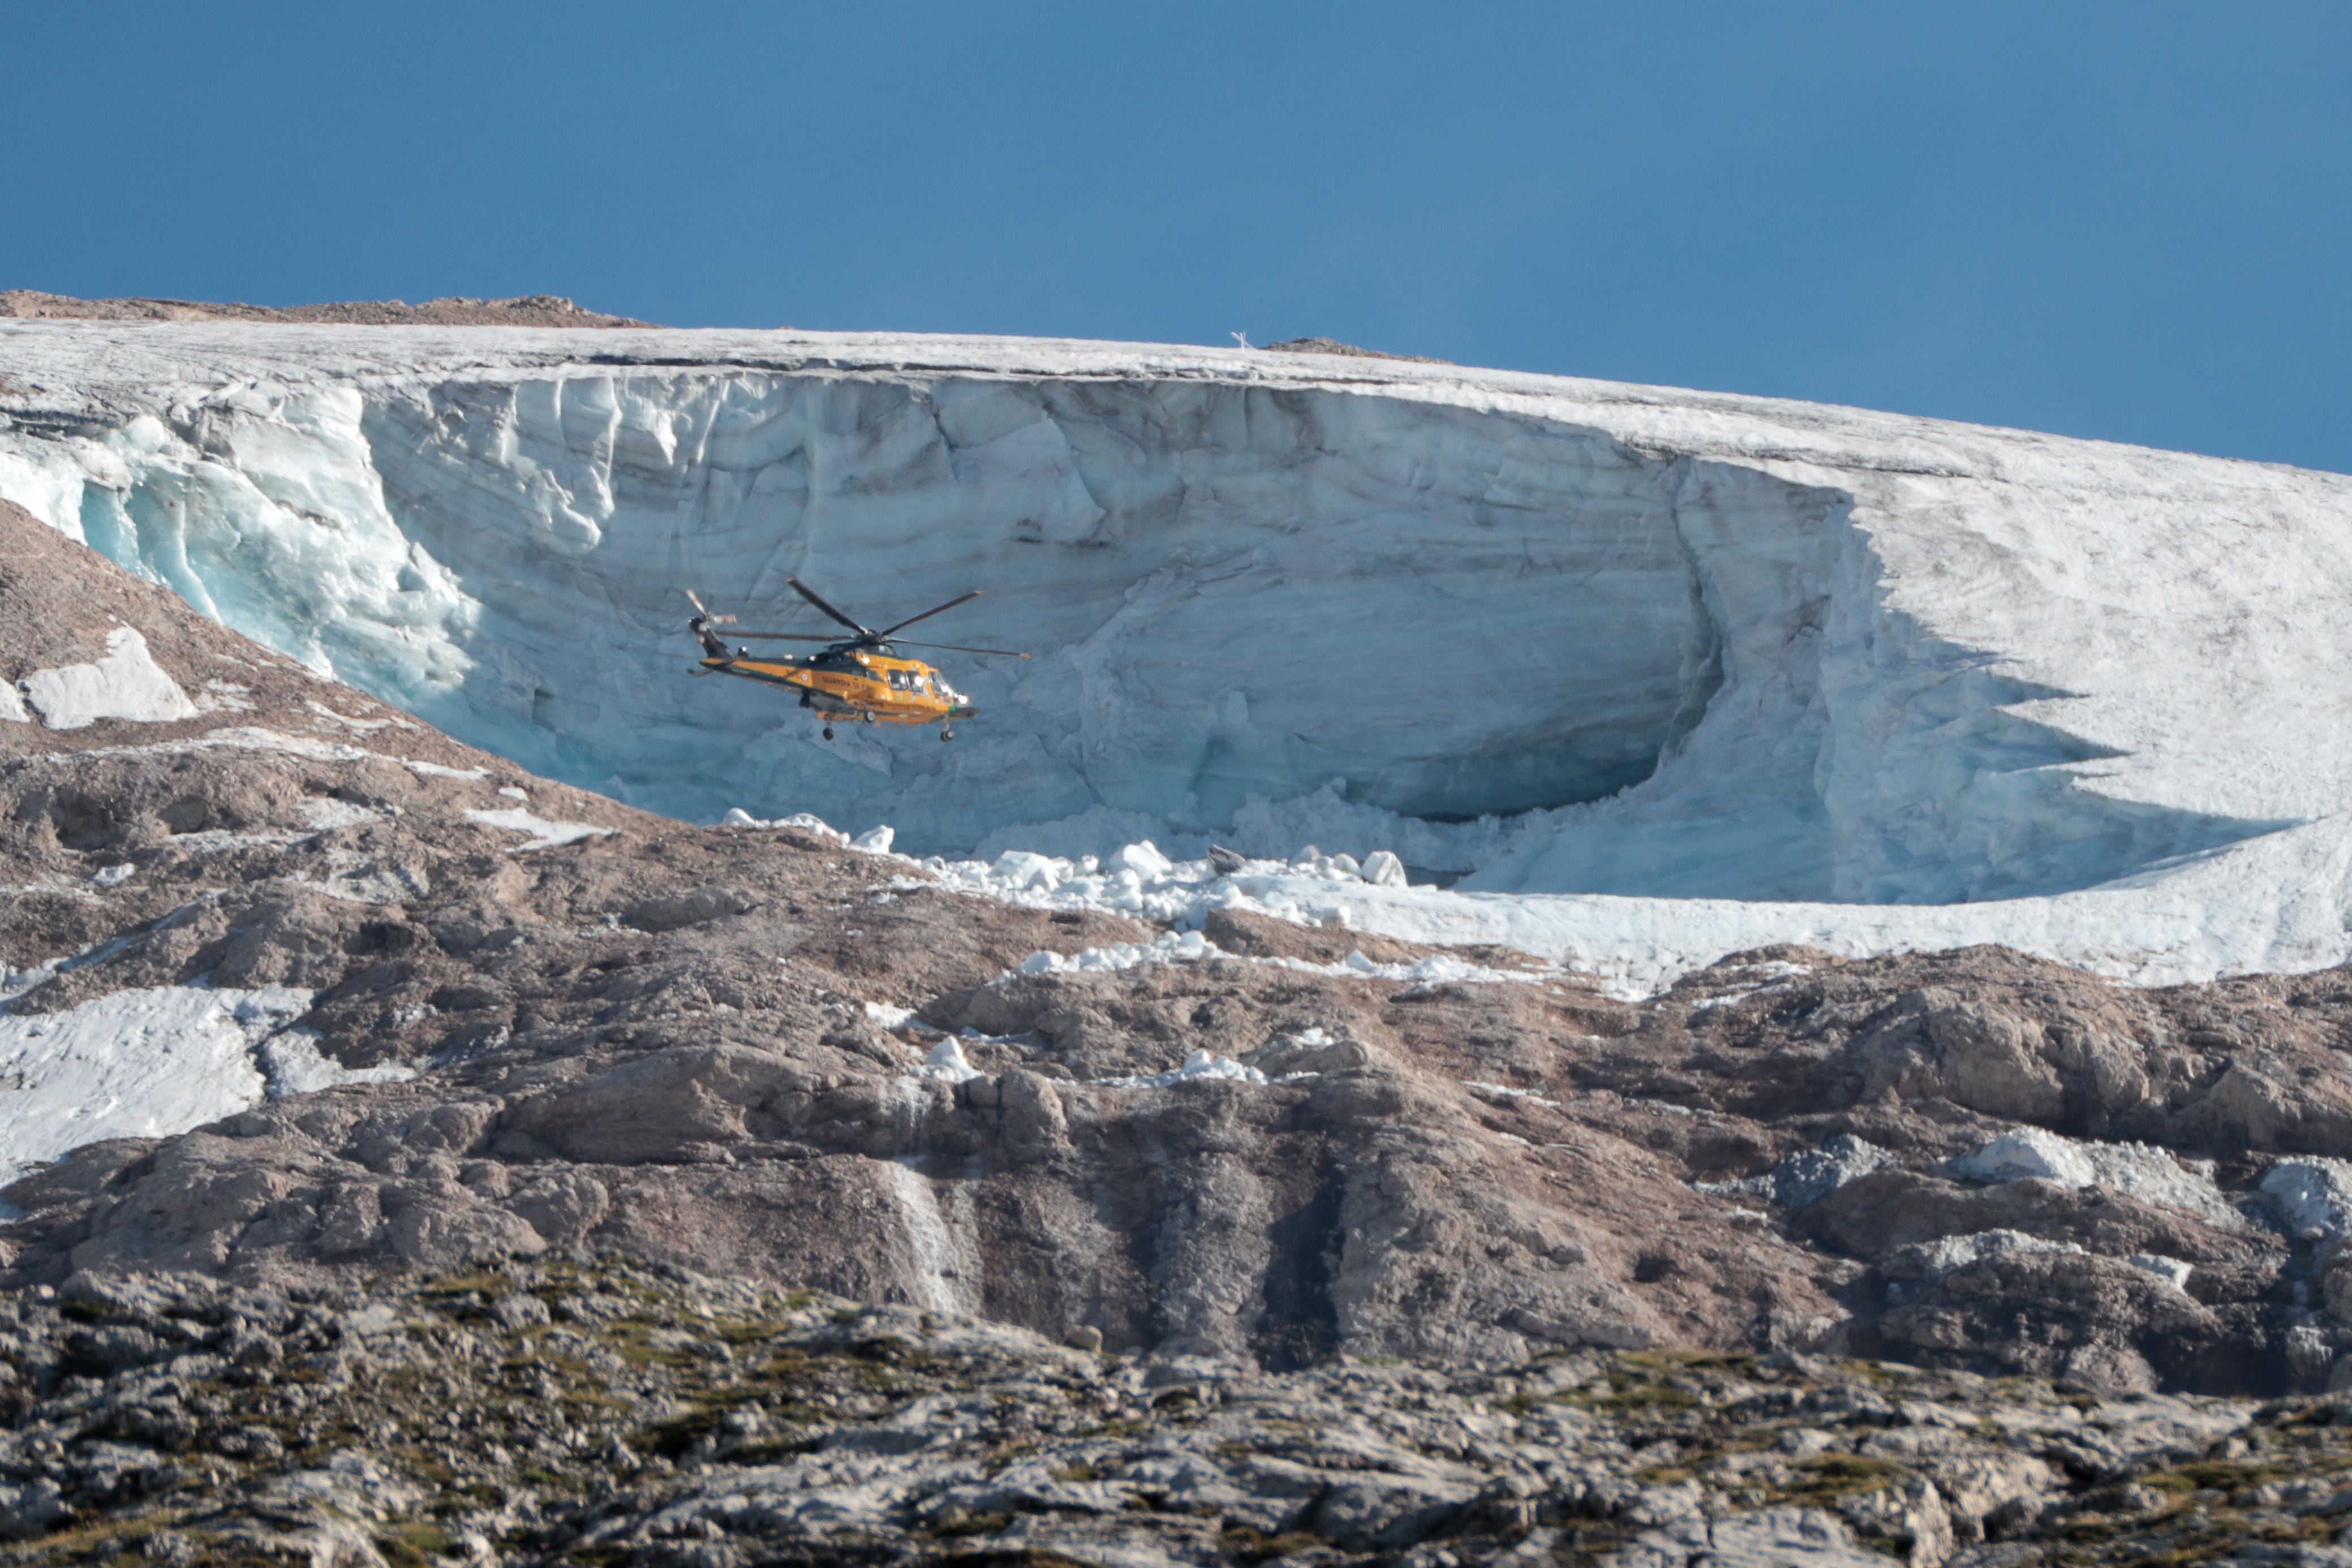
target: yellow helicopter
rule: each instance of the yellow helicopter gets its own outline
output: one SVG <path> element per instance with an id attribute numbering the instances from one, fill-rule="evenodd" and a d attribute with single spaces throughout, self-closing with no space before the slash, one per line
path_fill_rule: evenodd
<path id="1" fill-rule="evenodd" d="M 713 616 L 692 590 L 686 594 L 697 612 L 687 623 L 706 654 L 695 674 L 725 674 L 797 690 L 801 706 L 817 711 L 824 718 L 824 737 L 834 739 L 835 719 L 911 726 L 940 722 L 942 742 L 954 738 L 953 720 L 972 716 L 977 709 L 930 664 L 895 653 L 892 633 L 982 595 L 978 589 L 877 632 L 856 622 L 794 578 L 784 582 L 822 612 L 856 633 L 845 639 L 814 633 L 736 630 L 730 634 L 739 638 L 826 643 L 825 650 L 799 658 L 754 659 L 744 646 L 730 650 L 714 628 L 732 625 L 735 616 Z M 1028 658 L 1031 654 L 1004 650 L 908 643 L 906 646 Z"/>

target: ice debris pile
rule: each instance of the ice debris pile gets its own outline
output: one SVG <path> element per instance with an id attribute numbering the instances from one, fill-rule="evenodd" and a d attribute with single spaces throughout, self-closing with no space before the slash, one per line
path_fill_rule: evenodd
<path id="1" fill-rule="evenodd" d="M 2336 612 L 2352 576 L 2352 478 L 1803 404 L 1399 362 L 1149 346 L 877 335 L 609 330 L 593 341 L 526 330 L 24 320 L 0 323 L 15 390 L 0 402 L 0 495 L 265 641 L 526 766 L 660 810 L 710 821 L 736 803 L 862 826 L 887 821 L 919 854 L 1097 858 L 1147 838 L 1190 860 L 1215 842 L 1286 861 L 1308 841 L 1395 860 L 1461 892 L 1361 882 L 1350 916 L 1656 974 L 1766 940 L 1865 951 L 1995 940 L 2149 981 L 2328 964 L 2345 956 L 2352 871 L 2352 623 Z M 801 715 L 745 683 L 686 681 L 685 588 L 752 617 L 813 626 L 784 576 L 803 576 L 854 610 L 906 613 L 981 585 L 964 636 L 1035 652 L 1034 663 L 950 656 L 982 715 L 951 747 L 849 726 L 829 745 Z"/>
<path id="2" fill-rule="evenodd" d="M 1060 910 L 1091 909 L 1171 924 L 1175 927 L 1150 943 L 1118 944 L 1071 954 L 1037 951 L 1022 965 L 1026 973 L 1110 972 L 1149 963 L 1184 962 L 1222 956 L 1198 928 L 1213 909 L 1237 909 L 1313 925 L 1351 925 L 1349 897 L 1360 888 L 1405 890 L 1404 872 L 1392 854 L 1377 851 L 1363 861 L 1307 846 L 1294 860 L 1255 860 L 1227 852 L 1178 862 L 1148 841 L 1123 846 L 1106 858 L 1082 854 L 1076 860 L 1009 850 L 991 861 L 897 857 L 922 874 L 894 883 L 894 892 L 940 885 L 1025 906 Z M 1258 960 L 1302 969 L 1343 972 L 1420 984 L 1524 981 L 1541 977 L 1542 971 L 1499 969 L 1437 953 L 1409 964 L 1377 962 L 1357 951 L 1337 965 L 1319 966 L 1289 957 Z M 888 856 L 894 831 L 887 825 L 853 837 L 807 813 L 766 821 L 732 808 L 724 821 L 739 828 L 791 828 L 862 852 Z M 1667 971 L 1653 967 L 1627 972 L 1626 995 L 1645 995 Z M 1404 917 L 1387 920 L 1391 935 L 1407 936 L 1436 927 Z M 1443 943 L 1444 935 L 1423 935 L 1420 939 Z"/>

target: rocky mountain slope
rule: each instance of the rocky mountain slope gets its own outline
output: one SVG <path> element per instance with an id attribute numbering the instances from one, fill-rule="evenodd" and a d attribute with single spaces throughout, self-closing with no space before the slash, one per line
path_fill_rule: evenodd
<path id="1" fill-rule="evenodd" d="M 619 1265 L 535 1262 L 352 1291 L 231 1288 L 192 1277 L 76 1281 L 0 1314 L 12 1368 L 0 1469 L 0 1561 L 192 1563 L 744 1565 L 793 1563 L 1462 1564 L 1610 1562 L 1623 1568 L 1869 1563 L 2341 1563 L 2329 1540 L 2352 1512 L 2352 1408 L 2334 1400 L 2239 1401 L 2141 1395 L 1780 1355 L 1695 1357 L 1586 1350 L 1469 1369 L 1353 1362 L 1276 1375 L 1194 1363 L 1138 1363 L 969 1318 Z"/>
<path id="2" fill-rule="evenodd" d="M 173 1061 L 173 1036 L 122 1021 L 186 1003 L 244 1019 L 170 1124 L 51 1150 L 19 1125 L 15 1158 L 55 1158 L 10 1186 L 9 1280 L 60 1285 L 77 1270 L 191 1270 L 279 1283 L 520 1255 L 606 1252 L 1066 1333 L 1090 1330 L 1116 1351 L 1284 1369 L 1351 1354 L 1510 1360 L 1558 1346 L 1864 1352 L 1978 1371 L 2062 1374 L 2112 1386 L 2265 1394 L 2326 1385 L 2352 1316 L 2352 1274 L 2338 1267 L 2346 1136 L 2352 1099 L 2340 1046 L 2352 991 L 2340 972 L 2137 992 L 1992 948 L 1844 962 L 1795 949 L 1737 956 L 1638 1004 L 1496 949 L 1459 980 L 1401 979 L 1427 949 L 1223 911 L 1183 940 L 1108 915 L 1028 910 L 938 889 L 920 864 L 809 829 L 689 827 L 524 775 L 240 640 L 19 515 L 5 519 L 0 648 L 27 717 L 0 724 L 8 1069 L 29 1097 L 51 1077 Z"/>

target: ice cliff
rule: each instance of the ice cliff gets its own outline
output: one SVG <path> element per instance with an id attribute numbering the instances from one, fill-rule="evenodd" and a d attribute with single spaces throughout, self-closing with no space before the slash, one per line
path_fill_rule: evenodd
<path id="1" fill-rule="evenodd" d="M 1365 885 L 1328 914 L 1587 956 L 1630 943 L 1682 954 L 1790 937 L 1864 948 L 1994 939 L 2152 978 L 2329 963 L 2345 954 L 2352 768 L 2352 478 L 1816 405 L 1381 361 L 1133 345 L 843 334 L 15 321 L 0 323 L 0 494 L 257 638 L 538 770 L 687 818 L 810 811 L 853 831 L 888 821 L 911 852 L 1102 852 L 1141 837 L 1184 855 L 1218 838 L 1251 853 L 1386 850 L 1488 898 Z M 826 631 L 782 585 L 792 574 L 871 620 L 898 618 L 978 585 L 989 597 L 932 625 L 940 640 L 1034 649 L 1034 662 L 940 655 L 982 711 L 954 742 L 848 727 L 835 743 L 768 691 L 688 678 L 685 588 L 763 625 Z"/>

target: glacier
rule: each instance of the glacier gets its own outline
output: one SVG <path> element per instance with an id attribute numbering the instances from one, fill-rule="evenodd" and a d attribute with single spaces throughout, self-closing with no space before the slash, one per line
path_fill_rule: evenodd
<path id="1" fill-rule="evenodd" d="M 1822 405 L 1445 366 L 1247 350 L 886 334 L 12 321 L 0 323 L 0 494 L 239 630 L 533 769 L 681 818 L 810 813 L 855 832 L 890 824 L 900 850 L 987 867 L 1009 851 L 1068 860 L 1148 840 L 1174 856 L 1391 852 L 1421 886 L 1302 876 L 1267 896 L 1309 915 L 1436 940 L 1495 940 L 1650 979 L 1743 946 L 1797 939 L 1847 952 L 1995 940 L 2147 980 L 2337 962 L 2352 903 L 2352 478 Z M 797 575 L 866 620 L 899 618 L 979 586 L 988 596 L 930 625 L 940 641 L 1031 649 L 1034 661 L 937 655 L 982 710 L 953 744 L 846 726 L 834 743 L 772 692 L 688 678 L 688 588 L 756 625 L 828 631 L 782 584 Z"/>

